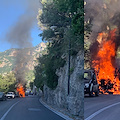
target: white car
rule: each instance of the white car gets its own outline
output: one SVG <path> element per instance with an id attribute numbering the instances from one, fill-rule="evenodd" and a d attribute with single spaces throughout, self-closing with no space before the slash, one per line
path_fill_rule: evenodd
<path id="1" fill-rule="evenodd" d="M 14 92 L 8 92 L 6 95 L 7 98 L 15 98 L 15 96 Z"/>

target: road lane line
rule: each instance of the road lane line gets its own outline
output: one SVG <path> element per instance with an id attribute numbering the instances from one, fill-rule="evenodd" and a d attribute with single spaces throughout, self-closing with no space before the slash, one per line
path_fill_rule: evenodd
<path id="1" fill-rule="evenodd" d="M 29 111 L 37 111 L 35 112 L 39 111 L 37 112 L 41 111 L 41 109 L 35 108 L 28 108 Z"/>
<path id="2" fill-rule="evenodd" d="M 101 109 L 97 111 L 85 119 L 86 120 L 90 120 L 94 117 L 99 114 L 105 110 L 117 105 L 120 104 L 120 102 L 116 103 L 115 103 Z"/>
<path id="3" fill-rule="evenodd" d="M 21 101 L 18 101 L 12 105 L 2 117 L 0 120 L 4 120 L 7 115 L 14 106 L 20 102 Z"/>
<path id="4" fill-rule="evenodd" d="M 73 119 L 66 115 L 60 112 L 56 111 L 54 111 L 56 110 L 52 108 L 45 103 L 41 100 L 39 98 L 39 102 L 48 109 L 56 114 L 61 117 L 65 119 L 66 120 L 73 120 Z"/>

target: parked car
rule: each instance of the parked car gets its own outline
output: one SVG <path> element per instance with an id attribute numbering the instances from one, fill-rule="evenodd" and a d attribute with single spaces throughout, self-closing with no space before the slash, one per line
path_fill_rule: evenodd
<path id="1" fill-rule="evenodd" d="M 7 100 L 6 95 L 2 92 L 0 92 L 0 100 Z"/>
<path id="2" fill-rule="evenodd" d="M 15 98 L 15 96 L 14 92 L 8 92 L 6 95 L 7 98 Z"/>
<path id="3" fill-rule="evenodd" d="M 94 70 L 85 70 L 84 73 L 84 94 L 89 94 L 89 96 L 93 96 L 95 93 L 95 96 L 99 96 L 99 85 L 97 81 L 96 75 Z"/>

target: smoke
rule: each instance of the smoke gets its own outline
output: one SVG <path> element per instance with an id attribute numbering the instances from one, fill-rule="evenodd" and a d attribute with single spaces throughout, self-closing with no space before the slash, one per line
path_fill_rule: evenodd
<path id="1" fill-rule="evenodd" d="M 15 66 L 14 70 L 15 72 L 15 76 L 18 84 L 19 83 L 23 85 L 25 85 L 27 81 L 26 81 L 25 77 L 27 72 L 28 72 L 28 68 L 26 67 L 28 63 L 28 62 L 31 58 L 30 54 L 29 56 L 28 54 L 29 50 L 27 49 L 19 49 L 17 53 Z"/>
<path id="2" fill-rule="evenodd" d="M 31 41 L 32 41 L 31 34 L 31 30 L 34 26 L 35 24 L 38 11 L 39 6 L 40 8 L 39 1 L 37 0 L 30 0 L 32 1 L 26 0 L 26 10 L 23 15 L 21 15 L 16 23 L 11 27 L 6 35 L 6 39 L 12 46 L 16 46 L 20 48 L 30 47 L 32 46 Z"/>
<path id="3" fill-rule="evenodd" d="M 109 33 L 112 29 L 117 28 L 117 33 L 116 33 L 117 35 L 115 43 L 116 41 L 116 52 L 117 50 L 120 45 L 120 15 L 120 0 L 85 0 L 86 3 L 85 8 L 85 21 L 86 21 L 90 24 L 92 24 L 90 40 L 91 42 L 90 50 L 91 54 L 91 58 L 94 59 L 97 53 L 99 48 L 99 44 L 97 40 L 98 33 L 105 32 Z"/>
<path id="4" fill-rule="evenodd" d="M 36 18 L 38 13 L 38 9 L 42 6 L 39 4 L 39 0 L 22 0 L 21 2 L 23 3 L 26 8 L 24 14 L 21 15 L 18 20 L 9 30 L 6 35 L 6 40 L 10 43 L 12 47 L 14 46 L 18 48 L 19 48 L 19 50 L 16 57 L 16 61 L 14 70 L 15 72 L 16 79 L 18 83 L 24 84 L 26 83 L 25 78 L 25 73 L 27 73 L 28 69 L 27 70 L 26 66 L 28 62 L 31 58 L 29 54 L 28 56 L 29 49 L 25 49 L 23 48 L 28 48 L 32 47 L 32 43 L 30 42 L 32 42 L 31 31 L 35 24 L 36 22 L 37 24 L 37 20 Z M 8 3 L 6 4 L 10 4 L 12 3 Z"/>
<path id="5" fill-rule="evenodd" d="M 116 19 L 117 21 L 117 17 L 119 21 L 120 19 L 119 20 L 120 16 L 118 15 L 120 10 L 119 4 L 120 6 L 120 1 L 116 0 L 98 0 L 100 1 L 96 0 L 84 0 L 86 1 L 85 10 L 85 21 L 89 21 L 92 25 L 92 30 L 91 37 L 93 38 L 91 38 L 93 42 L 95 40 L 96 36 L 99 32 L 109 30 L 113 27 L 116 27 L 117 23 L 118 24 L 118 20 L 116 24 Z M 120 21 L 119 23 L 120 24 Z"/>

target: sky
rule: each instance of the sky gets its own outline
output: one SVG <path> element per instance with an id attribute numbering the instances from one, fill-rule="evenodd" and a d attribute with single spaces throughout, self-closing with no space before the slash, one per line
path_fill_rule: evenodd
<path id="1" fill-rule="evenodd" d="M 42 42 L 41 37 L 37 36 L 42 32 L 38 26 L 36 17 L 37 17 L 38 10 L 40 7 L 39 0 L 0 0 L 0 52 L 2 52 L 11 48 L 22 48 L 35 46 L 41 42 Z"/>

